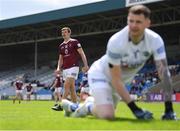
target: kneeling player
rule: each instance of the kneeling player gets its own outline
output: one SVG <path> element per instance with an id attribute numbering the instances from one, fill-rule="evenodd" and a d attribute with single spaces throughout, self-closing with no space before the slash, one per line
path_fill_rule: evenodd
<path id="1" fill-rule="evenodd" d="M 82 78 L 82 81 L 80 87 L 80 101 L 85 101 L 85 100 L 89 95 L 90 97 L 89 90 L 90 92 L 88 81 L 87 74 L 86 72 Z"/>

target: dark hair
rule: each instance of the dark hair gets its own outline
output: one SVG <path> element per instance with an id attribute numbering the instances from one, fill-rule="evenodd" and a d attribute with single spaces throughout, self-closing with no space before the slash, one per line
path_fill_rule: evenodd
<path id="1" fill-rule="evenodd" d="M 146 17 L 144 18 L 150 18 L 151 10 L 147 7 L 143 5 L 134 5 L 136 6 L 132 6 L 129 10 L 129 13 L 135 14 L 139 15 L 142 14 Z"/>

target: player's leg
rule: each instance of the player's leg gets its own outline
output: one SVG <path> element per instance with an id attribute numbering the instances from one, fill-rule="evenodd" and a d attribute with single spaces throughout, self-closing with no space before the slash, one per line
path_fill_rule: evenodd
<path id="1" fill-rule="evenodd" d="M 174 114 L 173 105 L 173 104 L 171 100 L 168 100 L 165 98 L 166 101 L 164 103 L 165 109 L 164 113 L 161 118 L 163 120 L 177 120 L 177 117 L 175 112 Z M 169 94 L 171 94 L 170 92 Z"/>
<path id="2" fill-rule="evenodd" d="M 61 92 L 62 88 L 57 88 L 57 97 L 58 99 L 57 104 L 58 102 L 57 109 L 58 111 L 62 111 L 63 109 L 61 103 L 62 99 L 61 96 Z"/>
<path id="3" fill-rule="evenodd" d="M 31 93 L 30 91 L 28 98 L 29 96 L 28 100 L 29 99 L 30 102 L 31 98 Z"/>
<path id="4" fill-rule="evenodd" d="M 114 119 L 115 115 L 114 116 L 115 112 L 114 114 L 115 109 L 114 108 L 114 104 L 112 96 L 112 90 L 109 84 L 108 86 L 108 83 L 97 83 L 99 84 L 95 84 L 93 85 L 97 87 L 98 88 L 93 88 L 92 91 L 92 95 L 94 98 L 94 106 L 92 110 L 92 115 L 93 113 L 96 117 L 104 119 Z"/>
<path id="5" fill-rule="evenodd" d="M 15 101 L 17 96 L 16 95 L 13 99 L 13 104 L 15 104 Z"/>
<path id="6" fill-rule="evenodd" d="M 62 108 L 63 108 L 65 112 L 65 116 L 69 116 L 78 108 L 78 104 L 76 103 L 74 103 L 66 99 L 62 99 L 61 105 L 62 103 Z"/>
<path id="7" fill-rule="evenodd" d="M 56 104 L 51 108 L 54 110 L 59 111 L 63 111 L 63 109 L 61 103 L 62 99 L 61 95 L 62 91 L 62 87 L 58 87 L 58 89 L 57 87 L 55 91 L 56 93 Z"/>
<path id="8" fill-rule="evenodd" d="M 177 120 L 176 113 L 175 114 L 173 110 L 169 111 L 167 111 L 168 107 L 171 107 L 168 105 L 172 105 L 172 102 L 166 101 L 165 104 L 165 111 L 161 118 L 163 120 Z"/>
<path id="9" fill-rule="evenodd" d="M 72 112 L 75 112 L 70 115 L 73 117 L 84 117 L 88 115 L 95 115 L 94 110 L 94 98 L 91 96 L 90 96 L 88 97 L 87 98 L 84 102 L 85 103 L 81 103 L 77 106 L 76 107 L 74 111 L 72 109 Z M 73 105 L 75 105 L 74 103 Z"/>
<path id="10" fill-rule="evenodd" d="M 59 103 L 61 103 L 62 97 L 61 98 L 62 87 L 59 87 L 58 90 L 57 95 Z"/>
<path id="11" fill-rule="evenodd" d="M 32 92 L 30 91 L 28 92 L 27 93 L 27 100 L 30 101 L 31 100 L 31 96 Z"/>
<path id="12" fill-rule="evenodd" d="M 161 86 L 163 87 L 163 91 L 165 102 L 164 101 L 165 110 L 163 115 L 162 116 L 162 120 L 177 120 L 176 113 L 174 113 L 172 99 L 173 90 L 171 86 Z"/>
<path id="13" fill-rule="evenodd" d="M 13 99 L 13 105 L 18 97 L 18 93 L 16 89 L 16 94 L 14 98 Z"/>
<path id="14" fill-rule="evenodd" d="M 17 97 L 20 105 L 21 102 L 21 95 L 20 90 L 17 94 Z"/>
<path id="15" fill-rule="evenodd" d="M 55 103 L 54 106 L 57 106 L 58 104 L 58 98 L 57 93 L 57 89 L 55 89 L 54 94 L 54 99 Z"/>
<path id="16" fill-rule="evenodd" d="M 20 94 L 20 104 L 23 99 L 23 93 L 21 89 Z"/>
<path id="17" fill-rule="evenodd" d="M 104 92 L 103 88 L 98 88 L 98 90 L 95 90 L 96 95 L 93 95 L 96 97 L 97 101 L 96 103 L 93 97 L 88 97 L 83 104 L 80 104 L 78 105 L 74 103 L 67 100 L 62 100 L 62 104 L 63 108 L 65 111 L 65 115 L 67 116 L 71 115 L 73 117 L 84 117 L 89 114 L 93 115 L 99 118 L 106 119 L 113 119 L 114 117 L 114 107 L 112 97 L 112 95 L 110 94 L 111 97 L 108 97 L 111 99 L 104 99 L 104 95 L 105 97 L 108 96 L 103 94 L 111 93 L 111 92 L 112 91 L 107 90 Z M 110 105 L 109 103 L 110 101 Z M 75 113 L 72 113 L 73 112 Z"/>
<path id="18" fill-rule="evenodd" d="M 70 93 L 72 101 L 72 102 L 76 103 L 77 101 L 77 97 L 75 87 L 75 79 L 71 77 L 69 77 L 70 82 L 71 84 L 70 89 Z"/>
<path id="19" fill-rule="evenodd" d="M 26 101 L 29 101 L 29 94 L 27 92 L 26 97 Z"/>
<path id="20" fill-rule="evenodd" d="M 61 106 L 58 102 L 59 98 L 58 92 L 58 88 L 55 88 L 54 94 L 55 102 L 54 106 L 50 109 L 52 109 L 56 111 L 62 111 L 63 110 Z"/>
<path id="21" fill-rule="evenodd" d="M 64 90 L 63 97 L 61 98 L 66 99 L 67 99 L 67 98 L 69 94 L 70 88 L 70 82 L 68 78 L 66 78 L 64 84 Z"/>
<path id="22" fill-rule="evenodd" d="M 66 77 L 66 81 L 65 82 L 67 81 L 67 85 L 64 85 L 69 87 L 66 87 L 65 88 L 66 91 L 66 88 L 68 88 L 70 91 L 71 98 L 73 102 L 77 102 L 77 97 L 75 89 L 75 81 L 78 77 L 79 69 L 79 67 L 74 67 L 64 70 L 63 74 L 63 78 L 65 76 Z M 67 98 L 67 97 L 63 97 L 63 99 Z M 66 95 L 68 96 L 68 94 Z"/>
<path id="23" fill-rule="evenodd" d="M 109 83 L 106 79 L 103 74 L 99 73 L 95 74 L 88 74 L 88 80 L 91 91 L 91 93 L 92 97 L 88 97 L 85 101 L 84 104 L 80 105 L 73 114 L 73 116 L 78 117 L 83 117 L 87 115 L 87 114 L 91 114 L 99 118 L 106 119 L 113 119 L 114 117 L 114 104 L 112 96 L 112 88 L 109 84 Z"/>
<path id="24" fill-rule="evenodd" d="M 70 88 L 71 92 L 71 97 L 73 102 L 77 102 L 77 96 L 75 86 L 75 80 L 77 80 L 79 71 L 79 67 L 72 67 L 70 70 L 70 77 L 74 79 L 70 79 L 72 80 L 71 83 L 71 90 Z"/>

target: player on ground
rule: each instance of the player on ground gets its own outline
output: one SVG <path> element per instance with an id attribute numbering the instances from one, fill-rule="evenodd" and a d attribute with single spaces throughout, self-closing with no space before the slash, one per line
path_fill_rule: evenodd
<path id="1" fill-rule="evenodd" d="M 90 91 L 88 82 L 88 78 L 87 73 L 84 73 L 82 79 L 82 81 L 80 87 L 80 101 L 85 101 L 85 100 L 89 95 L 90 97 Z"/>
<path id="2" fill-rule="evenodd" d="M 89 69 L 86 57 L 84 52 L 82 48 L 80 43 L 75 39 L 73 39 L 69 36 L 71 36 L 71 30 L 69 27 L 65 27 L 61 29 L 61 33 L 64 40 L 62 44 L 60 44 L 59 49 L 59 57 L 57 69 L 56 73 L 60 73 L 61 69 L 63 70 L 63 78 L 65 82 L 64 83 L 64 90 L 63 99 L 66 99 L 69 94 L 71 95 L 72 102 L 76 103 L 77 101 L 77 96 L 75 90 L 75 80 L 77 79 L 79 70 L 79 64 L 80 56 L 82 60 L 84 65 L 83 69 L 86 71 Z"/>
<path id="3" fill-rule="evenodd" d="M 176 115 L 174 113 L 171 99 L 172 91 L 171 80 L 167 62 L 166 58 L 166 54 L 163 40 L 159 35 L 148 28 L 150 25 L 150 10 L 145 6 L 141 5 L 137 5 L 130 8 L 128 14 L 127 21 L 128 25 L 120 31 L 116 33 L 109 39 L 107 47 L 106 54 L 101 58 L 93 63 L 93 64 L 88 72 L 88 80 L 92 93 L 93 98 L 88 98 L 83 105 L 78 107 L 74 108 L 75 106 L 65 100 L 63 103 L 63 107 L 68 111 L 75 111 L 73 115 L 78 117 L 80 116 L 84 116 L 88 114 L 92 114 L 99 118 L 108 119 L 113 119 L 114 117 L 116 104 L 118 99 L 116 93 L 122 98 L 131 110 L 134 115 L 139 119 L 152 119 L 152 113 L 143 110 L 135 104 L 135 103 L 131 98 L 124 85 L 126 82 L 130 82 L 138 71 L 142 68 L 145 63 L 150 57 L 152 55 L 154 59 L 160 78 L 163 84 L 162 88 L 164 89 L 165 101 L 165 111 L 162 117 L 163 120 L 172 120 L 176 119 Z M 69 109 L 65 107 L 73 107 Z"/>

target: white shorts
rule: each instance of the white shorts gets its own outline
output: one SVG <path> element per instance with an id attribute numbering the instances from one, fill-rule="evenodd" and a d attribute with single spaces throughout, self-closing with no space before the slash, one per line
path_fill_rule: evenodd
<path id="1" fill-rule="evenodd" d="M 57 93 L 61 93 L 62 91 L 62 87 L 57 87 L 59 88 L 55 87 L 55 91 L 53 92 Z"/>
<path id="2" fill-rule="evenodd" d="M 79 68 L 79 67 L 74 67 L 67 69 L 63 70 L 63 80 L 67 80 L 65 79 L 69 77 L 76 79 L 75 80 L 78 78 Z"/>
<path id="3" fill-rule="evenodd" d="M 27 95 L 31 95 L 32 92 L 31 91 L 26 93 Z"/>
<path id="4" fill-rule="evenodd" d="M 99 72 L 95 71 L 97 72 L 92 71 L 94 72 L 89 71 L 88 74 L 88 80 L 90 88 L 90 96 L 91 94 L 94 98 L 95 105 L 113 105 L 116 109 L 116 106 L 118 102 L 120 99 L 119 95 L 115 92 L 115 90 L 111 85 L 110 83 L 102 72 Z"/>
<path id="5" fill-rule="evenodd" d="M 22 94 L 22 90 L 16 90 L 16 93 L 18 93 Z"/>
<path id="6" fill-rule="evenodd" d="M 82 87 L 81 89 L 81 93 L 85 93 L 89 94 L 89 87 Z"/>

